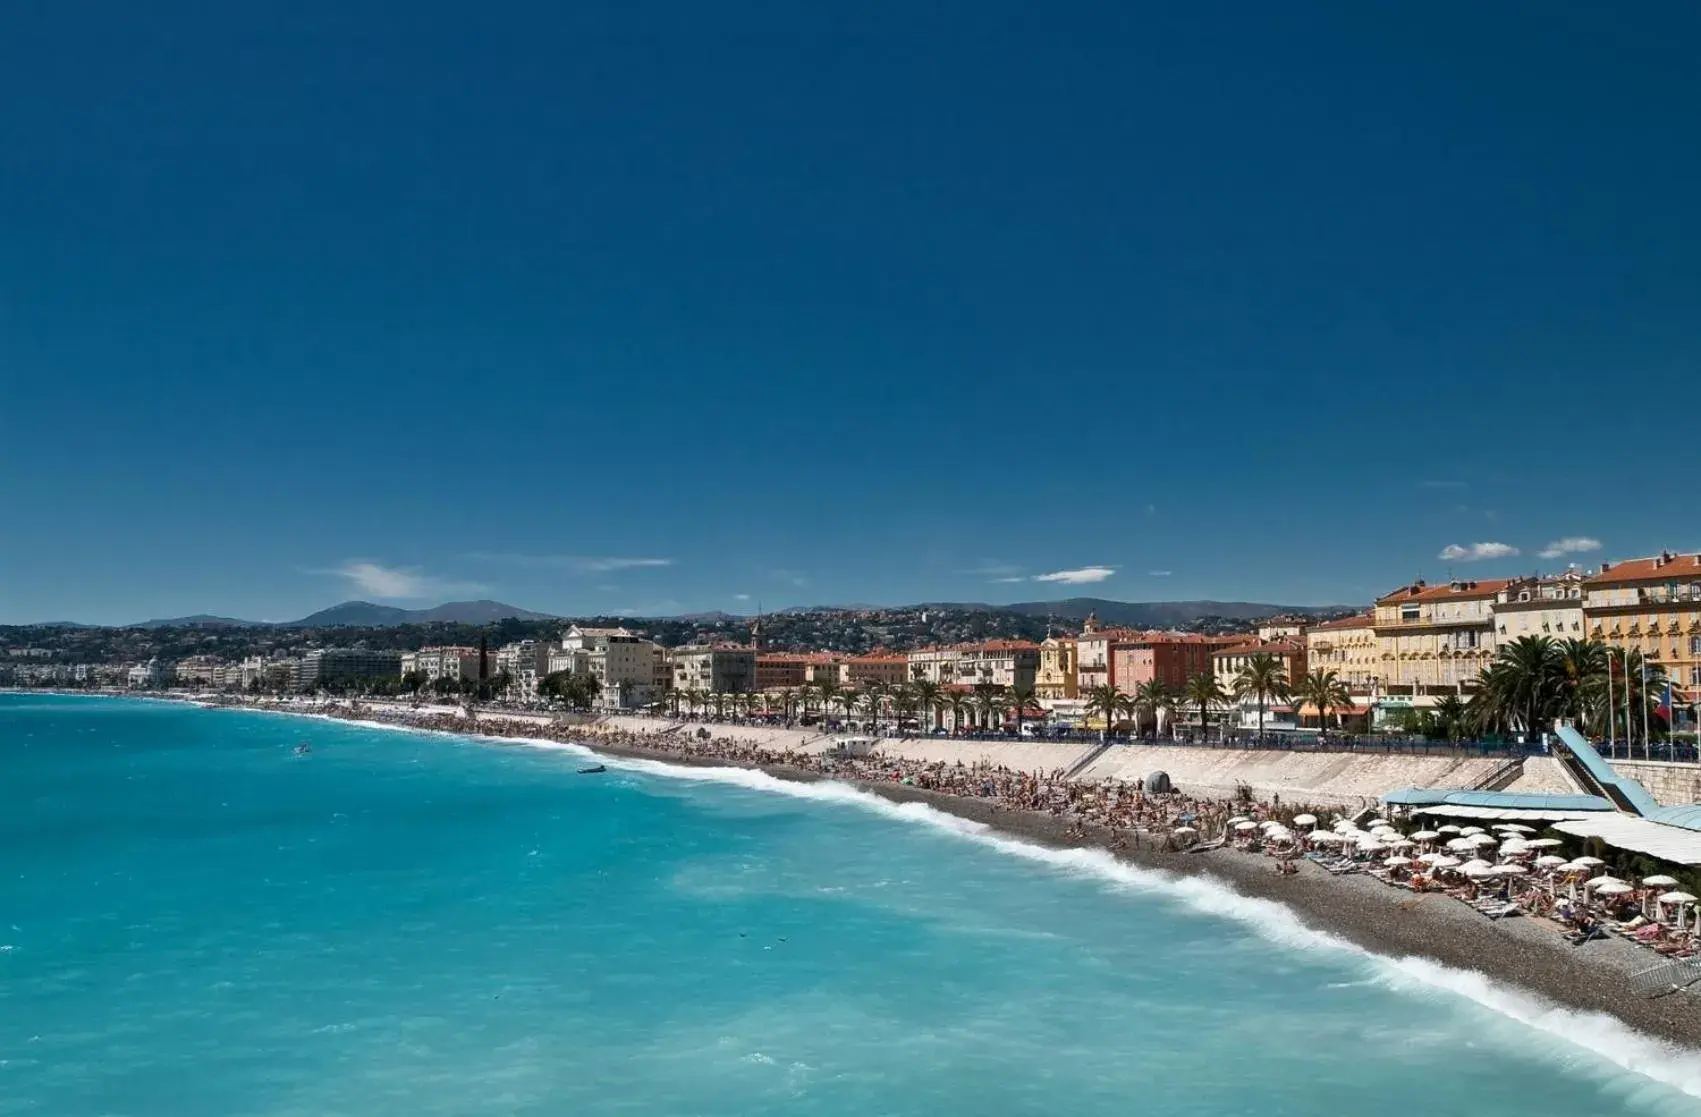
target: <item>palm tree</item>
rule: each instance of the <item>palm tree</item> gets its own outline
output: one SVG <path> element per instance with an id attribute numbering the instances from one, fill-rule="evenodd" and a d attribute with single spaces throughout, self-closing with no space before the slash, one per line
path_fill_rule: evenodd
<path id="1" fill-rule="evenodd" d="M 814 686 L 814 691 L 819 699 L 824 721 L 829 715 L 831 707 L 839 697 L 840 689 L 838 684 L 824 680 Z"/>
<path id="2" fill-rule="evenodd" d="M 952 691 L 947 694 L 943 701 L 945 707 L 951 711 L 952 717 L 952 733 L 961 730 L 965 714 L 972 706 L 971 700 L 963 693 L 959 691 Z"/>
<path id="3" fill-rule="evenodd" d="M 944 690 L 939 683 L 925 679 L 919 679 L 910 684 L 910 691 L 916 699 L 921 712 L 924 732 L 933 730 L 932 717 Z"/>
<path id="4" fill-rule="evenodd" d="M 887 685 L 874 680 L 868 684 L 864 691 L 862 698 L 863 705 L 876 733 L 879 731 L 879 719 Z"/>
<path id="5" fill-rule="evenodd" d="M 787 725 L 792 723 L 792 714 L 797 698 L 796 692 L 789 688 L 781 690 L 777 697 L 778 707 Z"/>
<path id="6" fill-rule="evenodd" d="M 1213 673 L 1199 672 L 1188 680 L 1182 698 L 1188 703 L 1197 706 L 1200 714 L 1201 732 L 1201 740 L 1207 739 L 1209 728 L 1209 710 L 1226 704 L 1228 697 Z"/>
<path id="7" fill-rule="evenodd" d="M 1155 732 L 1161 729 L 1161 712 L 1173 708 L 1174 697 L 1164 680 L 1154 678 L 1138 684 L 1129 703 L 1137 719 L 1148 713 L 1153 719 Z"/>
<path id="8" fill-rule="evenodd" d="M 1551 637 L 1528 635 L 1520 637 L 1501 649 L 1488 669 L 1490 688 L 1496 704 L 1509 721 L 1520 721 L 1526 733 L 1538 732 L 1540 726 L 1552 720 L 1563 701 L 1563 650 Z"/>
<path id="9" fill-rule="evenodd" d="M 1561 716 L 1570 718 L 1580 725 L 1586 725 L 1594 703 L 1593 691 L 1599 687 L 1606 674 L 1608 655 L 1605 645 L 1596 641 L 1572 638 L 1562 642 L 1559 647 L 1559 659 L 1562 691 Z"/>
<path id="10" fill-rule="evenodd" d="M 1317 707 L 1319 719 L 1319 736 L 1326 735 L 1328 713 L 1332 710 L 1337 711 L 1351 707 L 1351 695 L 1334 670 L 1317 669 L 1304 677 L 1293 693 L 1293 697 L 1303 705 L 1308 703 Z"/>
<path id="11" fill-rule="evenodd" d="M 1259 652 L 1252 655 L 1232 684 L 1233 697 L 1238 701 L 1251 697 L 1258 703 L 1258 738 L 1263 738 L 1266 708 L 1269 701 L 1286 695 L 1289 683 L 1282 658 L 1267 652 Z"/>
<path id="12" fill-rule="evenodd" d="M 807 720 L 811 709 L 811 705 L 815 698 L 817 690 L 813 684 L 806 682 L 798 688 L 798 693 L 802 719 Z"/>
<path id="13" fill-rule="evenodd" d="M 729 696 L 723 692 L 715 692 L 710 697 L 710 702 L 714 710 L 717 721 L 723 718 L 725 709 Z"/>
<path id="14" fill-rule="evenodd" d="M 1437 730 L 1450 741 L 1456 742 L 1462 735 L 1468 720 L 1466 704 L 1456 695 L 1446 695 L 1434 708 L 1432 712 Z"/>
<path id="15" fill-rule="evenodd" d="M 854 710 L 861 699 L 861 693 L 854 688 L 845 688 L 837 693 L 836 698 L 842 709 L 846 721 L 850 720 Z"/>
<path id="16" fill-rule="evenodd" d="M 1003 709 L 1004 687 L 993 684 L 978 684 L 975 689 L 973 700 L 974 707 L 981 716 L 984 729 L 990 731 L 994 715 Z"/>
<path id="17" fill-rule="evenodd" d="M 898 733 L 903 733 L 903 724 L 907 717 L 918 712 L 919 708 L 919 703 L 909 685 L 899 685 L 893 692 L 892 702 Z"/>
<path id="18" fill-rule="evenodd" d="M 1117 688 L 1109 685 L 1098 685 L 1090 688 L 1086 695 L 1085 710 L 1089 715 L 1100 714 L 1104 717 L 1105 723 L 1101 736 L 1101 741 L 1107 741 L 1117 721 L 1117 714 L 1130 711 L 1131 703 Z"/>
<path id="19" fill-rule="evenodd" d="M 1024 720 L 1025 711 L 1040 709 L 1037 701 L 1034 687 L 1030 685 L 1016 685 L 1009 688 L 1008 695 L 1012 703 L 1016 722 L 1017 735 L 1020 736 Z"/>

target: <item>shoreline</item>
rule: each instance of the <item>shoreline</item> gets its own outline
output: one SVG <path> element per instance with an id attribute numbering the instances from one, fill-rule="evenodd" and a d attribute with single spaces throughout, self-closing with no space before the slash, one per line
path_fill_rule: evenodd
<path id="1" fill-rule="evenodd" d="M 760 771 L 785 782 L 836 782 L 896 803 L 923 803 L 943 813 L 982 824 L 1000 835 L 1051 849 L 1091 849 L 1138 868 L 1160 872 L 1172 878 L 1204 877 L 1240 896 L 1282 904 L 1309 930 L 1334 937 L 1394 962 L 1414 956 L 1528 993 L 1564 1010 L 1607 1015 L 1648 1036 L 1689 1049 L 1701 1050 L 1701 1007 L 1683 993 L 1651 1000 L 1630 989 L 1627 970 L 1586 951 L 1594 947 L 1625 947 L 1627 961 L 1645 953 L 1613 939 L 1574 949 L 1558 934 L 1534 925 L 1528 917 L 1495 922 L 1442 894 L 1400 892 L 1362 874 L 1335 877 L 1306 862 L 1297 875 L 1278 875 L 1271 859 L 1226 847 L 1199 854 L 1148 847 L 1111 849 L 1111 835 L 1088 825 L 1086 837 L 1068 836 L 1069 822 L 1049 815 L 901 784 L 837 779 L 797 768 L 671 756 L 662 752 L 588 741 L 571 741 L 597 754 L 693 767 L 729 767 Z M 1650 954 L 1644 965 L 1658 964 Z"/>
<path id="2" fill-rule="evenodd" d="M 267 704 L 193 702 L 206 709 L 231 709 L 351 722 L 385 729 L 435 733 L 509 745 L 541 741 L 578 746 L 594 754 L 689 768 L 743 769 L 791 783 L 834 782 L 897 804 L 922 803 L 942 813 L 984 825 L 995 834 L 1042 848 L 1092 850 L 1130 866 L 1159 873 L 1173 882 L 1202 877 L 1233 895 L 1283 905 L 1307 931 L 1339 940 L 1400 968 L 1414 958 L 1489 981 L 1528 1002 L 1514 1011 L 1499 997 L 1491 1007 L 1539 1030 L 1555 1033 L 1576 1018 L 1554 1019 L 1556 1012 L 1598 1014 L 1682 1054 L 1701 1052 L 1701 1005 L 1687 992 L 1650 999 L 1631 988 L 1629 973 L 1660 964 L 1659 956 L 1617 939 L 1598 940 L 1577 949 L 1535 916 L 1493 921 L 1443 894 L 1397 891 L 1362 873 L 1336 877 L 1305 861 L 1294 875 L 1278 874 L 1273 859 L 1225 847 L 1198 854 L 1158 848 L 1156 835 L 1132 845 L 1093 823 L 1075 823 L 1050 813 L 898 783 L 848 778 L 786 764 L 754 762 L 719 756 L 689 755 L 598 739 L 596 724 L 554 727 L 565 734 L 489 734 L 475 724 L 448 729 L 330 708 L 306 710 Z M 1452 982 L 1447 990 L 1487 1004 L 1486 997 Z M 1444 984 L 1418 972 L 1415 978 L 1438 988 Z"/>

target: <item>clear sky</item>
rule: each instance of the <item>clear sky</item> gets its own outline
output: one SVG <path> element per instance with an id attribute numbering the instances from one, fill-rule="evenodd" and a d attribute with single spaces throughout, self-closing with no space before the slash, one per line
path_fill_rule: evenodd
<path id="1" fill-rule="evenodd" d="M 854 601 L 1227 598 L 1309 603 L 1364 601 L 1410 577 L 1488 576 L 1701 544 L 1701 337 L 1701 9 L 1690 3 L 962 4 L 271 2 L 146 4 L 57 2 L 9 5 L 0 54 L 0 621 L 122 621 L 199 612 L 284 620 L 351 596 L 415 606 L 480 595 L 550 612 L 670 612 Z"/>

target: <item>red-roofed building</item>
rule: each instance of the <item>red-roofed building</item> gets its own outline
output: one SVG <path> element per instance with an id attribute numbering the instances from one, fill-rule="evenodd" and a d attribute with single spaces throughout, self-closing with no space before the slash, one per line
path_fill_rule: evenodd
<path id="1" fill-rule="evenodd" d="M 985 643 L 923 649 L 910 653 L 908 657 L 911 678 L 930 681 L 945 685 L 989 685 L 1030 688 L 1034 685 L 1039 663 L 1039 645 L 1024 641 L 991 641 Z"/>
<path id="2" fill-rule="evenodd" d="M 1481 670 L 1492 661 L 1497 645 L 1494 604 L 1503 591 L 1516 590 L 1522 579 L 1455 580 L 1432 587 L 1419 580 L 1379 598 L 1374 605 L 1374 631 L 1379 644 L 1380 688 L 1385 695 L 1418 698 L 1459 692 L 1472 686 Z"/>
<path id="3" fill-rule="evenodd" d="M 1583 580 L 1585 627 L 1590 637 L 1627 650 L 1636 650 L 1665 667 L 1679 703 L 1701 702 L 1701 554 L 1667 552 L 1655 556 L 1602 564 L 1600 571 Z"/>
<path id="4" fill-rule="evenodd" d="M 1353 694 L 1368 694 L 1380 672 L 1380 656 L 1373 614 L 1366 613 L 1317 624 L 1306 631 L 1307 671 L 1326 670 L 1333 671 Z"/>

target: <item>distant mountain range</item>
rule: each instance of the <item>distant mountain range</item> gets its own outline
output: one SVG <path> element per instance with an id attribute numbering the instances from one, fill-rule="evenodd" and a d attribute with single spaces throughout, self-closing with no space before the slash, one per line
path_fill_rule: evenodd
<path id="1" fill-rule="evenodd" d="M 1183 626 L 1205 616 L 1238 621 L 1253 621 L 1280 614 L 1332 616 L 1355 612 L 1363 606 L 1296 606 L 1249 602 L 1193 601 L 1171 602 L 1124 602 L 1094 598 L 1070 599 L 997 605 L 985 603 L 943 602 L 894 607 L 851 605 L 797 607 L 780 611 L 787 614 L 869 611 L 884 608 L 903 610 L 941 609 L 1012 613 L 1079 623 L 1092 613 L 1106 627 L 1167 628 Z M 487 624 L 507 619 L 540 620 L 565 619 L 490 600 L 449 602 L 431 608 L 407 609 L 361 601 L 347 601 L 294 621 L 264 622 L 203 614 L 149 620 L 131 628 L 247 628 L 384 627 L 432 623 Z M 710 623 L 743 619 L 718 611 L 655 619 Z M 88 628 L 105 627 L 61 622 L 40 627 Z"/>
<path id="2" fill-rule="evenodd" d="M 314 613 L 298 620 L 283 622 L 261 622 L 209 615 L 198 615 L 150 620 L 131 627 L 150 628 L 187 627 L 269 627 L 292 628 L 331 627 L 383 627 L 430 623 L 486 624 L 505 619 L 543 620 L 556 619 L 550 614 L 540 613 L 489 600 L 447 603 L 426 609 L 406 609 L 360 601 L 348 601 Z"/>

